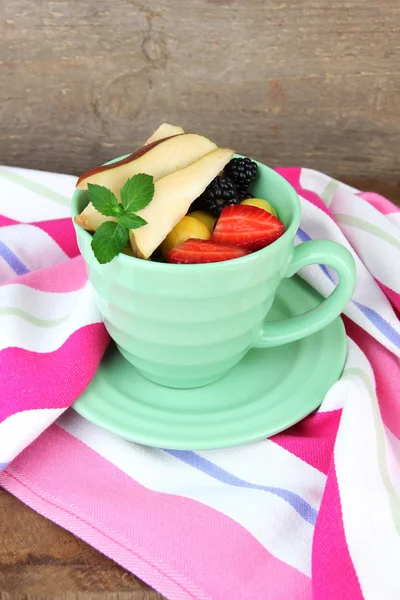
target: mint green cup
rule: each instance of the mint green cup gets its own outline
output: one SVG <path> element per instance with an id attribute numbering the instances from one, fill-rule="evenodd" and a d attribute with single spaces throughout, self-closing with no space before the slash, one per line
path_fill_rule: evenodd
<path id="1" fill-rule="evenodd" d="M 232 369 L 251 348 L 266 348 L 289 343 L 309 335 L 328 325 L 341 313 L 351 298 L 355 284 L 355 264 L 352 256 L 343 246 L 331 241 L 322 240 L 305 242 L 295 247 L 294 240 L 301 218 L 300 202 L 296 192 L 283 177 L 259 162 L 259 174 L 252 190 L 254 196 L 268 200 L 275 207 L 286 228 L 284 235 L 268 247 L 242 258 L 224 262 L 196 265 L 174 265 L 147 261 L 120 254 L 108 264 L 100 265 L 95 258 L 90 245 L 92 236 L 86 231 L 75 224 L 78 245 L 86 264 L 89 279 L 94 289 L 96 303 L 104 318 L 105 326 L 123 356 L 147 378 L 160 385 L 177 388 L 191 388 L 207 385 L 219 379 Z M 280 321 L 264 323 L 282 279 L 293 276 L 299 269 L 311 264 L 323 264 L 333 268 L 338 273 L 339 282 L 332 294 L 313 310 L 302 315 Z M 76 190 L 72 199 L 72 216 L 79 214 L 89 201 L 87 191 Z"/>

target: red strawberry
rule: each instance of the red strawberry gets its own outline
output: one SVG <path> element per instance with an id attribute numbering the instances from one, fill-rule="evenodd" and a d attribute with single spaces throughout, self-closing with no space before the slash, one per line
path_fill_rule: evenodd
<path id="1" fill-rule="evenodd" d="M 240 205 L 231 205 L 224 208 L 217 222 L 211 240 L 217 243 L 248 249 L 252 251 L 258 250 L 270 244 L 280 237 L 284 232 L 284 226 L 281 221 L 266 211 L 254 206 Z"/>
<path id="2" fill-rule="evenodd" d="M 189 239 L 170 250 L 168 254 L 169 262 L 179 264 L 193 264 L 219 262 L 242 257 L 250 253 L 250 251 L 236 247 L 225 246 L 213 242 L 209 240 Z"/>

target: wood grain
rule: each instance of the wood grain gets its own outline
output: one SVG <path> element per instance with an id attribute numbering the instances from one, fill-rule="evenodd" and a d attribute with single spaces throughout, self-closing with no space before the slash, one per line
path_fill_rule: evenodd
<path id="1" fill-rule="evenodd" d="M 36 0 L 34 11 L 30 0 L 1 0 L 0 13 L 0 163 L 79 174 L 86 169 L 138 147 L 163 119 L 210 136 L 220 145 L 230 146 L 272 165 L 302 165 L 318 169 L 350 182 L 356 180 L 368 188 L 374 182 L 376 191 L 389 190 L 392 197 L 400 198 L 400 104 L 398 100 L 400 88 L 400 5 L 398 0 L 337 0 L 333 4 L 322 0 L 193 0 L 189 2 L 173 0 Z"/>
<path id="2" fill-rule="evenodd" d="M 18 500 L 0 488 L 0 593 L 0 600 L 18 599 L 33 600 L 162 600 L 162 596 L 109 559 L 66 531 L 34 512 Z"/>

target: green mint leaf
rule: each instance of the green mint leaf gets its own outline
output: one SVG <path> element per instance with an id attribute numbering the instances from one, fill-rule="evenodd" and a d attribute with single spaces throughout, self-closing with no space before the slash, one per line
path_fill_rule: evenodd
<path id="1" fill-rule="evenodd" d="M 142 218 L 139 215 L 128 213 L 124 211 L 119 214 L 117 218 L 120 225 L 129 229 L 134 229 L 139 228 L 147 224 L 147 221 Z"/>
<path id="2" fill-rule="evenodd" d="M 116 197 L 111 190 L 105 187 L 95 184 L 88 183 L 89 198 L 95 209 L 102 214 L 106 216 L 117 216 L 121 209 L 119 205 Z"/>
<path id="3" fill-rule="evenodd" d="M 109 262 L 122 251 L 127 244 L 129 235 L 128 234 L 128 229 L 119 224 L 111 221 L 108 221 L 101 224 L 99 228 L 96 230 L 92 239 L 91 246 L 96 258 L 101 265 Z"/>
<path id="4" fill-rule="evenodd" d="M 154 186 L 153 177 L 147 174 L 140 173 L 127 180 L 120 192 L 121 203 L 124 209 L 128 212 L 136 212 L 141 210 L 147 206 L 152 200 L 154 193 Z"/>

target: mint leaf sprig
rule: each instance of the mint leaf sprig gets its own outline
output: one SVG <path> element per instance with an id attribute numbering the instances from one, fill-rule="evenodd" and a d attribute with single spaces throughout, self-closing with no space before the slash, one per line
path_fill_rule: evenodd
<path id="1" fill-rule="evenodd" d="M 120 192 L 120 203 L 111 190 L 103 186 L 88 183 L 89 198 L 95 209 L 105 216 L 114 218 L 101 224 L 95 232 L 92 239 L 91 246 L 96 258 L 100 264 L 108 263 L 124 249 L 129 239 L 129 229 L 136 229 L 148 224 L 145 220 L 135 213 L 146 207 L 153 200 L 154 190 L 153 176 L 141 173 L 135 175 L 126 181 Z"/>

